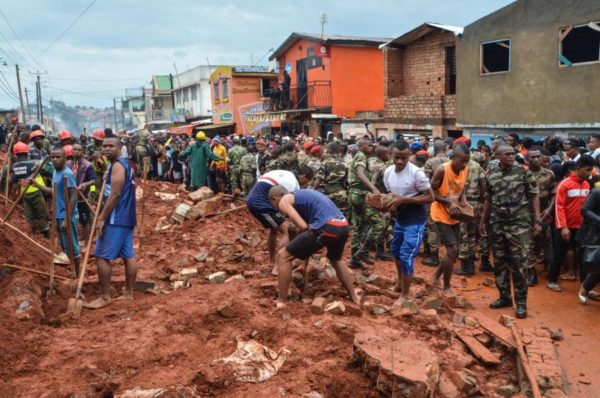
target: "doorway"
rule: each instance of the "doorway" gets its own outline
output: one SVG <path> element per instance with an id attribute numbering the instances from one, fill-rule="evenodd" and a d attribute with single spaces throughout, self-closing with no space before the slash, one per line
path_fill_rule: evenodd
<path id="1" fill-rule="evenodd" d="M 301 59 L 296 62 L 296 83 L 297 87 L 296 89 L 297 93 L 296 104 L 295 109 L 306 109 L 308 104 L 308 100 L 307 95 L 308 92 L 307 87 L 307 70 L 306 59 Z"/>

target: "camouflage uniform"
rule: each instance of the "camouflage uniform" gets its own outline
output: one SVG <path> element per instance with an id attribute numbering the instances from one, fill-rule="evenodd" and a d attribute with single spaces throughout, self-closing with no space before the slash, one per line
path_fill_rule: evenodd
<path id="1" fill-rule="evenodd" d="M 243 156 L 246 155 L 247 151 L 245 148 L 239 145 L 234 145 L 228 152 L 228 163 L 230 166 L 230 176 L 231 190 L 233 191 L 236 189 L 241 188 L 241 176 L 240 161 Z"/>
<path id="2" fill-rule="evenodd" d="M 439 239 L 437 233 L 437 228 L 431 217 L 431 213 L 429 210 L 430 205 L 427 205 L 428 209 L 427 213 L 428 215 L 426 229 L 426 234 L 424 241 L 429 248 L 429 250 L 434 257 L 437 257 L 433 260 L 437 260 L 439 245 Z M 449 159 L 444 152 L 435 156 L 427 160 L 424 166 L 423 170 L 426 176 L 431 180 L 434 172 L 441 165 L 449 161 Z"/>
<path id="3" fill-rule="evenodd" d="M 471 159 L 468 165 L 468 173 L 466 189 L 466 195 L 467 201 L 474 209 L 475 219 L 469 222 L 463 222 L 460 226 L 460 234 L 459 257 L 461 260 L 474 259 L 477 252 L 478 246 L 481 251 L 482 258 L 489 256 L 489 242 L 487 238 L 479 237 L 479 225 L 481 214 L 481 204 L 483 201 L 480 190 L 480 181 L 485 178 L 484 172 L 480 165 L 475 160 Z"/>
<path id="4" fill-rule="evenodd" d="M 246 153 L 240 160 L 241 182 L 242 196 L 246 196 L 256 181 L 257 159 L 257 155 L 253 153 Z"/>
<path id="5" fill-rule="evenodd" d="M 305 153 L 304 151 L 300 151 L 297 155 L 297 161 L 298 167 L 303 166 L 307 166 L 310 156 Z"/>
<path id="6" fill-rule="evenodd" d="M 271 160 L 270 156 L 266 153 L 260 154 L 259 152 L 257 155 L 257 165 L 259 172 L 260 176 L 261 175 L 267 172 L 268 164 Z"/>
<path id="7" fill-rule="evenodd" d="M 265 171 L 266 172 L 277 170 L 282 170 L 284 166 L 284 162 L 281 156 L 280 157 L 273 159 L 272 159 L 267 163 Z"/>
<path id="8" fill-rule="evenodd" d="M 336 205 L 336 206 L 346 214 L 348 211 L 348 195 L 346 186 L 347 184 L 347 170 L 346 166 L 340 157 L 328 155 L 321 163 L 321 166 L 317 172 L 316 179 L 320 182 L 319 186 L 314 187 L 329 197 Z"/>
<path id="9" fill-rule="evenodd" d="M 150 140 L 151 134 L 148 130 L 144 129 L 138 132 L 138 141 L 135 148 L 137 160 L 137 164 L 141 166 L 142 173 L 145 171 L 150 173 L 151 167 L 151 156 L 150 152 L 148 148 L 151 144 L 149 140 Z"/>
<path id="10" fill-rule="evenodd" d="M 310 157 L 308 162 L 307 165 L 308 167 L 312 169 L 313 173 L 316 175 L 318 172 L 321 166 L 321 160 L 315 157 Z"/>
<path id="11" fill-rule="evenodd" d="M 363 166 L 366 177 L 370 178 L 371 175 L 366 155 L 360 150 L 354 157 L 348 170 L 349 202 L 351 209 L 352 231 L 352 237 L 351 246 L 353 253 L 362 247 L 367 251 L 374 247 L 376 243 L 376 237 L 381 236 L 382 230 L 382 225 L 372 225 L 373 218 L 377 216 L 378 211 L 371 207 L 366 205 L 365 200 L 369 190 L 360 180 L 356 173 L 357 166 Z"/>
<path id="12" fill-rule="evenodd" d="M 371 173 L 371 181 L 381 193 L 387 193 L 387 190 L 383 181 L 383 175 L 385 170 L 389 165 L 384 162 L 376 156 L 369 158 L 368 162 Z M 371 230 L 381 231 L 381 235 L 373 237 L 378 243 L 385 243 L 385 234 L 389 227 L 391 214 L 388 212 L 383 212 L 375 211 Z"/>
<path id="13" fill-rule="evenodd" d="M 527 295 L 526 266 L 530 243 L 530 232 L 532 225 L 530 202 L 529 198 L 539 192 L 531 173 L 518 166 L 513 165 L 505 170 L 498 166 L 488 172 L 485 179 L 487 200 L 490 200 L 490 218 L 489 222 L 491 234 L 490 241 L 494 259 L 494 271 L 497 287 L 500 293 L 500 299 L 511 300 L 510 279 L 511 273 L 516 305 L 526 305 Z"/>
<path id="14" fill-rule="evenodd" d="M 544 254 L 544 263 L 549 265 L 551 261 L 553 252 L 552 235 L 552 230 L 551 225 L 545 223 L 542 227 L 542 232 L 538 237 L 534 236 L 534 231 L 532 227 L 531 232 L 531 238 L 533 243 L 529 254 L 528 268 L 534 268 L 537 262 L 537 254 L 543 250 Z M 542 167 L 539 171 L 535 172 L 531 171 L 532 176 L 535 181 L 539 191 L 540 211 L 545 210 L 548 206 L 551 198 L 555 193 L 556 187 L 554 173 L 550 170 Z"/>
<path id="15" fill-rule="evenodd" d="M 282 167 L 283 170 L 292 171 L 297 171 L 298 169 L 298 160 L 295 152 L 293 151 L 289 151 L 281 155 Z"/>

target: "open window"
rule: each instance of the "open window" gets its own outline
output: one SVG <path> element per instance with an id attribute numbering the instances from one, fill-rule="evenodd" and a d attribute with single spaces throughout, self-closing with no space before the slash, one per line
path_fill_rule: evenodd
<path id="1" fill-rule="evenodd" d="M 559 38 L 560 44 L 559 61 L 559 65 L 569 67 L 579 64 L 591 63 L 600 61 L 600 21 L 598 22 L 590 22 L 589 24 L 572 26 L 561 29 Z"/>
<path id="2" fill-rule="evenodd" d="M 482 74 L 505 73 L 510 72 L 511 66 L 511 39 L 502 39 L 493 41 L 487 42 L 481 44 L 481 64 L 480 73 Z"/>

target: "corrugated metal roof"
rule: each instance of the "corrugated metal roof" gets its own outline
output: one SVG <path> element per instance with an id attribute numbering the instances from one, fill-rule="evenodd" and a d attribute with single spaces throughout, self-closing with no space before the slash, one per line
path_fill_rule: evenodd
<path id="1" fill-rule="evenodd" d="M 274 52 L 269 58 L 269 60 L 273 60 L 286 51 L 298 40 L 304 39 L 312 41 L 321 42 L 325 45 L 331 45 L 362 46 L 377 46 L 391 40 L 391 38 L 363 37 L 357 36 L 332 35 L 326 34 L 323 35 L 311 33 L 293 32 Z"/>
<path id="2" fill-rule="evenodd" d="M 171 81 L 171 77 L 168 75 L 155 75 L 153 76 L 154 86 L 157 91 L 171 91 L 172 89 Z"/>
<path id="3" fill-rule="evenodd" d="M 404 34 L 381 45 L 380 44 L 380 49 L 392 45 L 403 46 L 407 45 L 424 36 L 430 33 L 435 30 L 441 30 L 453 33 L 456 37 L 457 36 L 463 33 L 463 28 L 461 27 L 426 22 L 414 29 Z"/>

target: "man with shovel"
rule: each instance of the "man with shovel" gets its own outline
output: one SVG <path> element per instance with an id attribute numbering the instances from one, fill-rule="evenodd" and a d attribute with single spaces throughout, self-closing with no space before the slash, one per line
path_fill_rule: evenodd
<path id="1" fill-rule="evenodd" d="M 132 300 L 137 268 L 134 257 L 133 240 L 136 223 L 135 176 L 127 158 L 120 157 L 122 144 L 119 137 L 106 137 L 103 142 L 103 154 L 109 161 L 109 166 L 107 170 L 104 197 L 105 203 L 98 217 L 96 225 L 96 230 L 99 235 L 94 252 L 100 284 L 101 296 L 96 300 L 83 304 L 84 308 L 96 309 L 104 307 L 111 303 L 110 282 L 112 271 L 110 261 L 121 257 L 125 263 L 126 279 L 126 286 L 122 295 L 116 300 Z"/>

